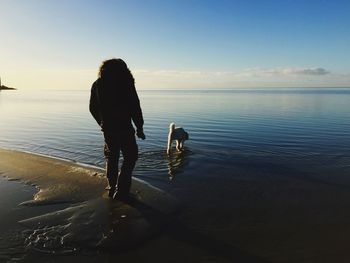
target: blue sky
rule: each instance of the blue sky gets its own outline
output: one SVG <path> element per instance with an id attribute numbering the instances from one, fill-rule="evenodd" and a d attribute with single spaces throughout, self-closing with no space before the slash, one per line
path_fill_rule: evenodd
<path id="1" fill-rule="evenodd" d="M 124 58 L 135 76 L 138 89 L 167 88 L 219 88 L 252 87 L 350 86 L 350 1 L 295 0 L 237 1 L 127 1 L 59 0 L 0 0 L 1 19 L 0 36 L 0 75 L 5 83 L 20 88 L 43 88 L 82 89 L 89 88 L 91 83 L 96 77 L 97 69 L 102 60 L 114 57 Z"/>

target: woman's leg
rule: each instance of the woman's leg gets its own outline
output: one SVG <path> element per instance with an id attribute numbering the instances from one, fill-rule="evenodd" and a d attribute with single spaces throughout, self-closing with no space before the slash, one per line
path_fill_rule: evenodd
<path id="1" fill-rule="evenodd" d="M 118 165 L 120 148 L 118 142 L 112 136 L 108 135 L 105 134 L 105 140 L 104 153 L 106 161 L 106 175 L 110 189 L 109 190 L 109 197 L 113 197 L 114 193 L 115 193 L 118 175 Z"/>
<path id="2" fill-rule="evenodd" d="M 134 133 L 123 135 L 123 138 L 121 140 L 121 151 L 123 155 L 123 163 L 118 177 L 116 193 L 115 198 L 120 199 L 127 199 L 130 191 L 132 179 L 132 172 L 138 158 L 138 148 L 135 137 Z"/>

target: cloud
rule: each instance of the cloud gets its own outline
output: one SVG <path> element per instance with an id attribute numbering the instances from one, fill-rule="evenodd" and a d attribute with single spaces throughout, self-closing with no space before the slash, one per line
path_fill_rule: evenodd
<path id="1" fill-rule="evenodd" d="M 317 68 L 313 69 L 305 69 L 300 72 L 300 73 L 308 75 L 325 75 L 330 74 L 330 71 L 328 71 L 323 68 Z"/>
<path id="2" fill-rule="evenodd" d="M 321 67 L 280 67 L 278 68 L 251 68 L 233 71 L 179 70 L 165 70 L 131 69 L 136 81 L 136 88 L 141 89 L 202 89 L 256 87 L 341 87 L 350 86 L 350 72 L 339 73 L 330 71 Z M 97 69 L 85 70 L 75 70 L 29 70 L 24 72 L 14 71 L 1 72 L 3 79 L 9 86 L 13 86 L 20 89 L 29 87 L 43 89 L 89 89 L 92 82 L 97 78 Z"/>
<path id="3" fill-rule="evenodd" d="M 273 76 L 294 76 L 292 75 L 299 76 L 323 76 L 331 73 L 331 72 L 325 69 L 320 67 L 314 68 L 302 68 L 288 67 L 284 67 L 286 68 L 282 68 L 262 69 L 258 68 L 248 69 L 243 72 L 245 72 L 245 76 L 266 77 Z"/>
<path id="4" fill-rule="evenodd" d="M 319 76 L 326 75 L 330 73 L 330 72 L 323 68 L 288 68 L 283 70 L 283 73 L 287 75 L 289 74 L 300 75 L 304 75 Z"/>
<path id="5" fill-rule="evenodd" d="M 270 69 L 252 68 L 239 71 L 201 71 L 169 70 L 136 70 L 132 72 L 135 74 L 143 77 L 154 78 L 161 77 L 176 78 L 181 78 L 185 79 L 192 78 L 228 78 L 245 78 L 256 77 L 285 76 L 293 75 L 316 76 L 321 76 L 325 75 L 330 74 L 330 71 L 320 67 L 316 68 L 296 68 L 289 67 L 285 68 L 274 68 Z"/>
<path id="6" fill-rule="evenodd" d="M 159 88 L 185 88 L 189 87 L 194 88 L 212 88 L 219 87 L 223 88 L 236 87 L 258 87 L 262 86 L 277 87 L 288 87 L 298 86 L 302 87 L 309 86 L 347 86 L 345 79 L 348 79 L 321 67 L 279 67 L 277 68 L 251 68 L 235 71 L 212 71 L 190 70 L 137 70 L 133 71 L 137 81 L 142 87 Z"/>

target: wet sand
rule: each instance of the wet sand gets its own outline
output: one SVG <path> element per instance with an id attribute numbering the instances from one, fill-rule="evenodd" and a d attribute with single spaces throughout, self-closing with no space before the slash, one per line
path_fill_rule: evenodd
<path id="1" fill-rule="evenodd" d="M 180 205 L 173 197 L 140 181 L 133 181 L 133 193 L 138 197 L 135 204 L 128 205 L 104 198 L 106 182 L 102 170 L 52 158 L 14 151 L 0 150 L 0 173 L 4 178 L 18 179 L 19 181 L 0 180 L 1 187 L 2 207 L 0 222 L 2 235 L 0 239 L 0 262 L 14 258 L 20 259 L 24 262 L 46 262 L 50 257 L 50 262 L 73 262 L 77 260 L 88 262 L 113 262 L 117 261 L 138 262 L 301 262 L 349 262 L 348 247 L 350 239 L 350 189 L 346 183 L 342 184 L 326 180 L 293 176 L 262 176 L 267 171 L 245 175 L 242 169 L 232 172 L 242 175 L 231 178 L 236 181 L 235 186 L 228 189 L 222 188 L 222 192 L 216 193 L 209 198 L 202 195 L 202 189 L 199 181 L 196 188 L 192 188 L 191 204 Z M 291 171 L 284 171 L 286 175 Z"/>
<path id="2" fill-rule="evenodd" d="M 121 253 L 139 245 L 158 234 L 163 224 L 162 218 L 177 211 L 179 205 L 175 199 L 166 193 L 139 180 L 133 180 L 132 190 L 135 200 L 128 204 L 109 199 L 105 191 L 106 181 L 103 175 L 103 170 L 49 157 L 14 151 L 0 150 L 0 160 L 1 188 L 6 189 L 1 194 L 3 205 L 0 214 L 1 235 L 0 240 L 0 260 L 21 259 L 25 261 L 43 258 L 45 262 L 45 255 L 59 255 L 63 257 L 55 260 L 67 260 L 69 255 L 88 255 L 99 258 L 101 251 L 107 251 L 103 254 L 103 258 L 116 250 Z"/>
<path id="3" fill-rule="evenodd" d="M 2 210 L 2 214 L 7 216 L 0 219 L 0 225 L 5 227 L 1 233 L 0 242 L 0 262 L 76 262 L 80 260 L 87 262 L 114 262 L 118 260 L 130 262 L 179 262 L 184 260 L 188 262 L 231 262 L 231 258 L 242 259 L 247 262 L 259 262 L 256 257 L 237 250 L 230 251 L 219 243 L 214 247 L 209 247 L 214 243 L 205 241 L 208 237 L 194 233 L 178 220 L 177 214 L 181 208 L 177 200 L 166 193 L 144 182 L 133 179 L 132 192 L 135 196 L 135 200 L 128 205 L 117 201 L 108 199 L 105 190 L 106 182 L 101 169 L 81 165 L 68 161 L 27 153 L 0 149 L 0 173 L 2 177 L 1 184 L 8 191 L 0 194 L 6 201 L 7 208 Z"/>

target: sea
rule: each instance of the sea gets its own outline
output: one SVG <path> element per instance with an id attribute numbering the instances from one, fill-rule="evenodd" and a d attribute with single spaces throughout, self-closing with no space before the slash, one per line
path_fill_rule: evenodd
<path id="1" fill-rule="evenodd" d="M 139 157 L 133 176 L 143 180 L 167 192 L 179 200 L 182 205 L 181 210 L 174 221 L 180 222 L 191 232 L 183 237 L 184 242 L 191 243 L 193 254 L 200 248 L 210 254 L 210 247 L 215 250 L 210 256 L 199 258 L 198 262 L 231 262 L 231 252 L 253 254 L 265 262 L 307 262 L 327 262 L 307 260 L 317 258 L 317 248 L 309 238 L 308 232 L 299 233 L 302 224 L 312 225 L 312 221 L 319 218 L 320 214 L 310 215 L 310 211 L 319 205 L 312 197 L 312 192 L 322 187 L 345 188 L 350 186 L 350 88 L 238 88 L 222 90 L 138 90 L 145 123 L 144 128 L 146 140 L 138 139 Z M 31 152 L 70 160 L 104 168 L 103 147 L 103 135 L 89 111 L 90 90 L 28 90 L 0 91 L 0 148 Z M 167 155 L 166 149 L 169 126 L 173 121 L 177 127 L 182 127 L 189 133 L 189 140 L 185 142 L 185 150 Z M 323 213 L 321 218 L 332 218 L 334 212 Z M 298 217 L 297 213 L 307 215 L 308 221 Z M 171 249 L 176 254 L 181 244 Z M 329 255 L 336 253 L 327 245 Z M 325 238 L 325 242 L 337 243 L 337 239 L 330 241 Z M 316 229 L 325 229 L 322 224 Z"/>

